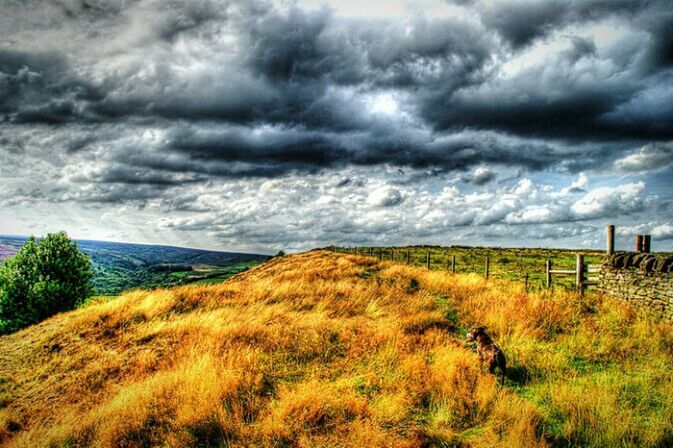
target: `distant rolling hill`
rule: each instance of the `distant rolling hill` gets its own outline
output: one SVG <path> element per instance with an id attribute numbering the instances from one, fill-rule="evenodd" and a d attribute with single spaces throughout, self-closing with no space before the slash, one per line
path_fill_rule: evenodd
<path id="1" fill-rule="evenodd" d="M 123 243 L 87 240 L 77 240 L 78 246 L 85 253 L 91 257 L 94 272 L 93 285 L 97 294 L 114 295 L 128 289 L 139 288 L 147 289 L 162 286 L 170 286 L 195 282 L 212 282 L 224 279 L 267 259 L 266 255 L 215 251 L 167 246 Z M 13 256 L 26 241 L 26 237 L 8 236 L 0 236 L 0 260 Z"/>

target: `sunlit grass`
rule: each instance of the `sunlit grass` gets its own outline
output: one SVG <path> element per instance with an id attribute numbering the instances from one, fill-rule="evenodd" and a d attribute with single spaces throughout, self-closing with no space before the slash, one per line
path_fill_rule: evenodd
<path id="1" fill-rule="evenodd" d="M 11 446 L 439 446 L 508 447 L 565 446 L 670 446 L 673 442 L 673 333 L 671 324 L 654 321 L 627 306 L 599 297 L 581 298 L 571 292 L 524 292 L 520 284 L 378 261 L 364 257 L 317 251 L 278 258 L 220 284 L 188 286 L 154 291 L 134 291 L 110 300 L 101 300 L 0 339 L 0 444 Z M 465 330 L 475 324 L 485 325 L 508 356 L 509 371 L 504 384 L 480 370 L 475 348 L 464 344 Z"/>

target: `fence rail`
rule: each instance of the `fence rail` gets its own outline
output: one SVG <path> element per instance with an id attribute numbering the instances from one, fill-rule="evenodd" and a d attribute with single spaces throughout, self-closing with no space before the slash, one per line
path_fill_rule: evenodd
<path id="1" fill-rule="evenodd" d="M 586 289 L 597 286 L 598 280 L 598 276 L 588 276 L 589 272 L 593 274 L 600 272 L 600 265 L 584 263 L 584 258 L 582 254 L 577 254 L 575 268 L 571 270 L 569 269 L 552 269 L 552 260 L 546 260 L 546 288 L 552 288 L 553 275 L 575 275 L 575 288 L 579 293 L 583 293 Z"/>
<path id="2" fill-rule="evenodd" d="M 452 273 L 459 273 L 459 261 L 457 255 L 449 252 L 437 253 L 437 249 L 427 250 L 396 248 L 350 247 L 340 247 L 332 246 L 331 250 L 338 252 L 368 256 L 383 261 L 391 261 L 430 268 L 444 269 Z M 500 256 L 492 257 L 488 255 L 467 261 L 463 260 L 460 266 L 460 273 L 474 273 L 482 275 L 488 279 L 494 276 L 495 267 L 495 278 L 505 278 L 523 282 L 527 291 L 531 287 L 537 288 L 551 286 L 551 282 L 545 282 L 539 270 L 523 271 L 518 272 L 507 269 L 506 265 L 497 263 L 504 257 Z M 550 269 L 547 275 L 576 275 L 576 269 Z M 590 279 L 586 279 L 584 283 L 589 283 Z"/>
<path id="3" fill-rule="evenodd" d="M 584 254 L 576 254 L 574 269 L 553 269 L 551 258 L 545 261 L 545 269 L 541 272 L 536 269 L 527 272 L 523 272 L 517 277 L 525 282 L 527 290 L 531 273 L 536 279 L 542 274 L 543 287 L 550 289 L 554 286 L 554 277 L 575 276 L 572 285 L 580 294 L 588 289 L 596 287 L 599 281 L 598 275 L 601 267 L 599 264 L 584 263 Z M 417 264 L 417 260 L 429 269 L 434 264 L 431 251 L 426 251 L 424 259 L 418 260 L 417 256 L 413 261 L 410 249 L 393 248 L 353 247 L 347 248 L 331 247 L 335 251 L 351 253 L 373 257 L 377 257 L 380 262 L 384 260 L 399 261 L 408 264 Z M 615 225 L 607 225 L 606 230 L 607 245 L 605 253 L 609 256 L 615 254 Z M 651 246 L 651 235 L 636 235 L 636 252 L 650 252 Z M 487 278 L 491 277 L 491 259 L 487 256 L 480 261 L 484 269 L 478 269 L 474 263 L 469 265 L 470 272 L 475 272 L 483 274 Z M 457 273 L 457 259 L 455 254 L 445 254 L 440 265 L 453 273 Z"/>

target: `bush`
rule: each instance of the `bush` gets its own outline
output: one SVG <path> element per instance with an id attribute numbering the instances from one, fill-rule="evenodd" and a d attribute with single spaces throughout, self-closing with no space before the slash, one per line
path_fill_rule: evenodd
<path id="1" fill-rule="evenodd" d="M 0 334 L 12 332 L 38 322 L 56 313 L 72 309 L 88 297 L 90 291 L 89 282 L 92 276 L 90 258 L 78 250 L 76 242 L 71 241 L 65 232 L 53 233 L 38 242 L 31 236 L 14 257 L 6 260 L 0 268 Z"/>

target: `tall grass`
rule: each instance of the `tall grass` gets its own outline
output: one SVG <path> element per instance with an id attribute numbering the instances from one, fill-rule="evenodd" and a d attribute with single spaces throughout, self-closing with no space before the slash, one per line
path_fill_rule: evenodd
<path id="1" fill-rule="evenodd" d="M 364 257 L 316 251 L 276 259 L 220 284 L 135 292 L 66 313 L 15 334 L 0 338 L 0 444 L 7 446 L 401 446 L 539 447 L 546 446 L 670 446 L 673 442 L 673 335 L 670 324 L 654 321 L 624 305 L 602 297 L 582 298 L 567 292 L 526 294 L 518 284 L 377 261 Z M 510 369 L 504 384 L 480 370 L 475 348 L 464 344 L 464 330 L 475 324 L 484 325 L 505 351 Z"/>

